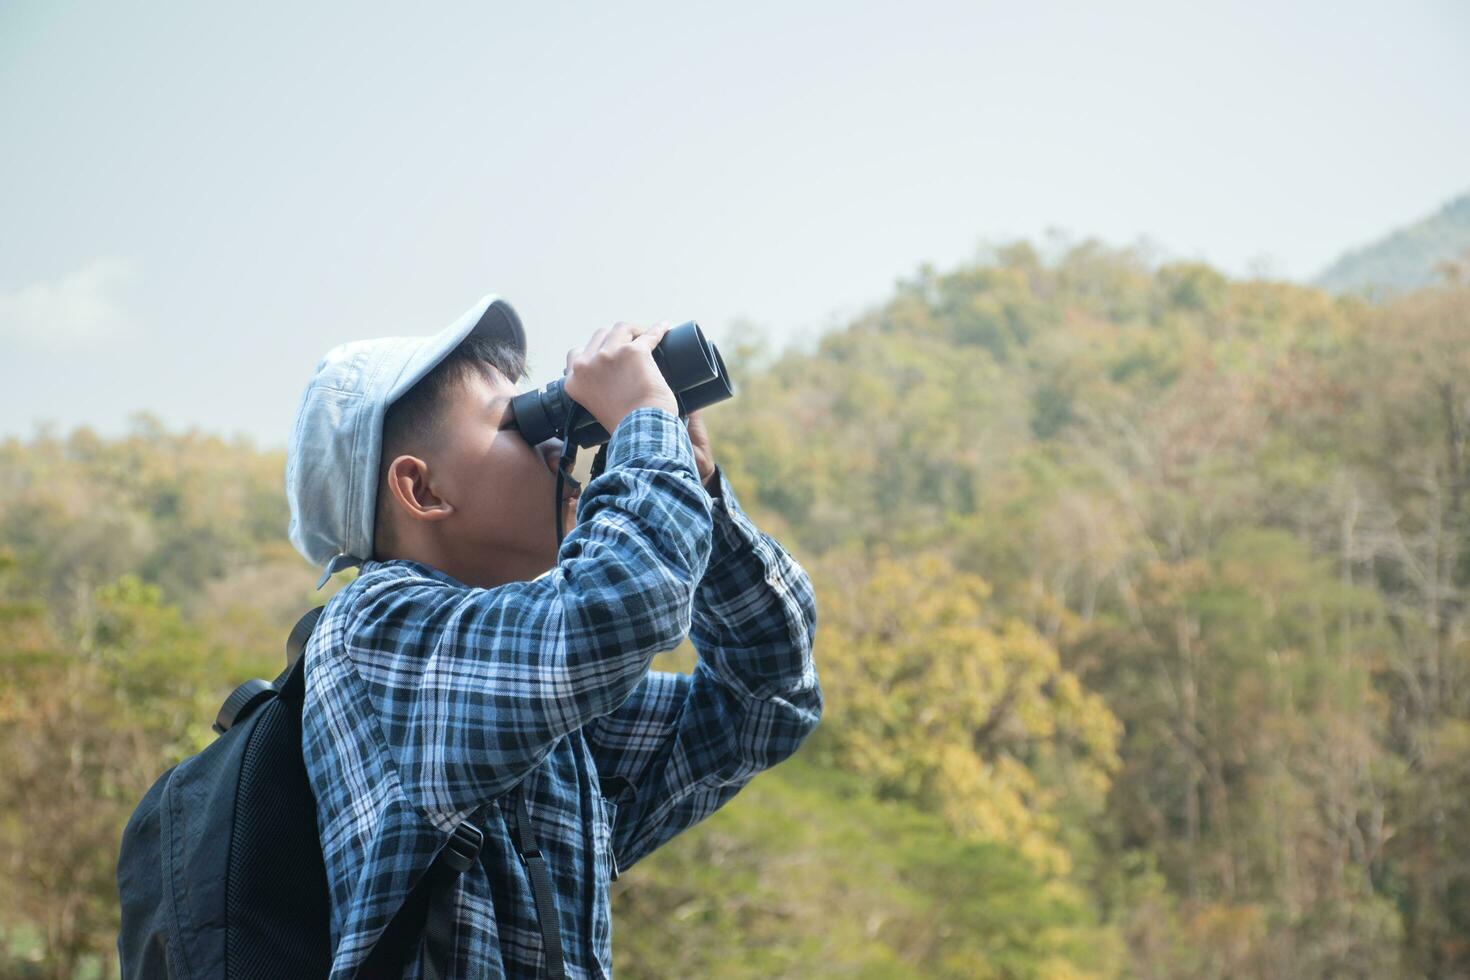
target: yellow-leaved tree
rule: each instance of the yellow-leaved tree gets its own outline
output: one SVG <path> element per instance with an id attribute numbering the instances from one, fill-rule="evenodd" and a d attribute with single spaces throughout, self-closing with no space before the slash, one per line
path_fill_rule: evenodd
<path id="1" fill-rule="evenodd" d="M 1099 813 L 1116 766 L 1120 725 L 1107 706 L 1061 666 L 1055 647 L 1018 619 L 993 617 L 986 609 L 991 586 L 981 577 L 959 571 L 933 551 L 900 560 L 882 551 L 873 562 L 833 556 L 816 576 L 823 622 L 816 641 L 827 708 L 813 751 L 871 781 L 876 796 L 909 800 L 939 814 L 964 838 L 1012 844 L 1043 873 L 1067 875 L 1073 862 L 1061 832 L 1062 817 Z"/>

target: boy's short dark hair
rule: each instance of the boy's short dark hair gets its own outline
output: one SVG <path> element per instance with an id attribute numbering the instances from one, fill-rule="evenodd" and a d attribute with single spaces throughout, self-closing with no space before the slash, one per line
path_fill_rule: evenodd
<path id="1" fill-rule="evenodd" d="M 442 418 L 450 395 L 463 386 L 474 373 L 492 380 L 492 370 L 515 384 L 522 380 L 526 372 L 525 354 L 515 347 L 472 332 L 428 373 L 387 408 L 383 423 L 381 454 L 377 477 L 373 544 L 374 558 L 382 561 L 385 549 L 392 548 L 390 516 L 391 496 L 385 489 L 388 467 L 397 456 L 407 453 L 419 454 L 437 445 L 442 434 Z"/>

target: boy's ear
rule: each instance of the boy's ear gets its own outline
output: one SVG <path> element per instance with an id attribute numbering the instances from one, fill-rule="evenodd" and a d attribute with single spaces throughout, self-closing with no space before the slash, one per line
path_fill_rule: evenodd
<path id="1" fill-rule="evenodd" d="M 441 520 L 453 513 L 453 505 L 439 497 L 433 492 L 429 478 L 429 465 L 423 460 L 410 455 L 400 455 L 393 460 L 388 469 L 388 487 L 399 509 L 411 519 L 429 521 Z"/>

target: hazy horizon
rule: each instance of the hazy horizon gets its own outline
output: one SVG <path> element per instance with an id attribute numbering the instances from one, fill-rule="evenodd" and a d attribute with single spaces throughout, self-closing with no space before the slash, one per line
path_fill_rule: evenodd
<path id="1" fill-rule="evenodd" d="M 527 321 L 534 381 L 558 375 L 566 349 L 613 320 L 698 319 L 721 345 L 755 329 L 778 348 L 845 323 L 927 262 L 947 270 L 990 243 L 1052 235 L 1147 246 L 1161 258 L 1204 260 L 1226 272 L 1308 280 L 1339 255 L 1426 215 L 1470 187 L 1470 10 L 1456 3 L 1248 5 L 909 5 L 880 9 L 758 4 L 725 10 L 670 4 L 611 9 L 544 5 L 497 14 L 468 4 L 434 17 L 393 7 L 332 5 L 215 10 L 175 2 L 139 10 L 18 2 L 0 8 L 0 129 L 6 133 L 0 245 L 0 436 L 30 437 L 42 421 L 115 435 L 134 412 L 279 449 L 314 363 L 331 345 L 359 337 L 436 332 L 486 291 L 504 295 Z"/>

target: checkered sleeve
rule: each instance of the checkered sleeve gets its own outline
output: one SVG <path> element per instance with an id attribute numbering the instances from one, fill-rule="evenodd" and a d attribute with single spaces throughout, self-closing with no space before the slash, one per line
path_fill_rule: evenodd
<path id="1" fill-rule="evenodd" d="M 630 790 L 617 794 L 612 849 L 619 869 L 627 867 L 720 807 L 755 775 L 790 756 L 817 724 L 824 705 L 812 654 L 816 620 L 814 593 L 807 573 L 775 539 L 759 531 L 741 509 L 722 471 L 714 500 L 711 558 L 693 602 L 691 639 L 699 655 L 693 673 L 649 672 L 614 711 L 596 718 L 584 731 L 604 786 L 626 780 Z"/>
<path id="2" fill-rule="evenodd" d="M 489 588 L 465 588 L 409 573 L 365 588 L 350 615 L 346 644 L 374 705 L 382 735 L 409 799 L 432 815 L 454 818 L 502 794 L 543 761 L 558 740 L 625 701 L 647 671 L 654 654 L 677 647 L 690 627 L 694 593 L 708 562 L 713 504 L 700 483 L 688 433 L 675 415 L 661 408 L 643 406 L 622 419 L 611 437 L 605 471 L 587 484 L 579 504 L 579 521 L 563 540 L 556 566 L 541 578 Z"/>

